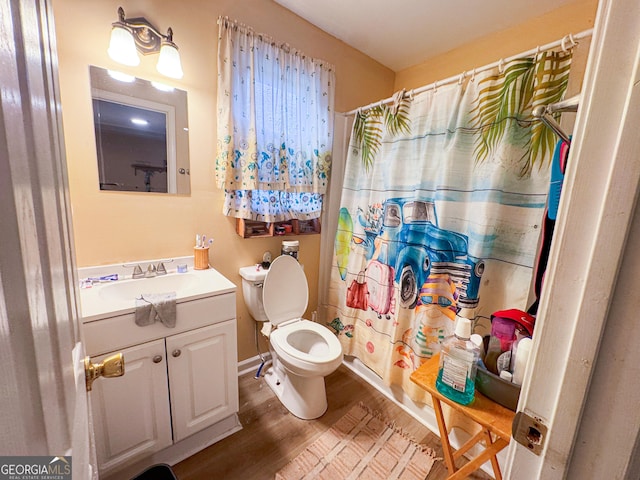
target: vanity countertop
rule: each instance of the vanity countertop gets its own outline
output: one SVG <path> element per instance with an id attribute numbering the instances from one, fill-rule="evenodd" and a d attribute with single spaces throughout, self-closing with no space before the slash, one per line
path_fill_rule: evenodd
<path id="1" fill-rule="evenodd" d="M 167 274 L 149 278 L 132 279 L 129 275 L 123 279 L 110 282 L 97 283 L 88 288 L 80 288 L 81 315 L 83 323 L 93 322 L 101 319 L 134 313 L 135 309 L 136 298 L 144 294 L 158 294 L 176 292 L 176 304 L 208 297 L 236 292 L 236 285 L 225 277 L 215 269 L 197 270 L 191 268 L 185 273 L 176 273 L 174 269 Z M 79 270 L 80 276 L 88 271 Z M 109 272 L 108 267 L 105 272 Z"/>

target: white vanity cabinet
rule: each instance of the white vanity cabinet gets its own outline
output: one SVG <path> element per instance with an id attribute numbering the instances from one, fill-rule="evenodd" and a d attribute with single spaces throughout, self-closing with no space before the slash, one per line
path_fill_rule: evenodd
<path id="1" fill-rule="evenodd" d="M 179 441 L 229 416 L 238 411 L 238 394 L 236 352 L 236 329 L 235 320 L 221 323 L 166 338 L 166 346 L 168 358 L 168 375 L 171 398 L 172 423 L 174 441 Z"/>
<path id="2" fill-rule="evenodd" d="M 94 364 L 111 355 L 120 352 L 124 355 L 125 373 L 122 377 L 96 380 L 90 394 L 100 478 L 130 478 L 129 471 L 137 472 L 154 463 L 174 463 L 241 429 L 237 416 L 239 405 L 238 395 L 236 306 L 235 285 L 217 274 L 228 283 L 209 294 L 177 299 L 175 328 L 168 328 L 159 322 L 143 327 L 135 325 L 135 308 L 121 309 L 112 316 L 105 314 L 86 317 L 83 326 L 86 348 Z M 102 287 L 98 286 L 91 295 L 98 298 Z"/>
<path id="3" fill-rule="evenodd" d="M 169 389 L 167 378 L 165 340 L 157 340 L 122 350 L 125 361 L 126 375 L 107 381 L 95 381 L 90 397 L 91 401 L 98 463 L 101 472 L 106 472 L 128 462 L 159 451 L 173 444 L 170 418 Z M 95 364 L 116 351 L 91 359 Z"/>

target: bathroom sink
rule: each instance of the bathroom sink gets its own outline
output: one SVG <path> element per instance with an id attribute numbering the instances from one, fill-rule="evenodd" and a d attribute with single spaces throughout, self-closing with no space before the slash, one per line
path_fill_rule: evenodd
<path id="1" fill-rule="evenodd" d="M 136 298 L 143 294 L 159 294 L 175 292 L 177 304 L 203 298 L 234 292 L 236 288 L 234 284 L 213 268 L 204 270 L 196 270 L 192 269 L 186 273 L 169 272 L 168 274 L 149 278 L 131 279 L 130 273 L 120 276 L 121 280 L 114 281 L 109 283 L 98 283 L 89 288 L 80 288 L 80 299 L 83 323 L 121 315 L 129 314 L 135 312 L 136 304 Z M 97 276 L 112 273 L 119 273 L 116 266 L 106 266 L 102 272 L 91 271 L 88 276 Z"/>
<path id="2" fill-rule="evenodd" d="M 198 285 L 198 277 L 193 273 L 185 273 L 183 274 L 174 274 L 149 278 L 118 281 L 106 284 L 98 287 L 98 293 L 101 298 L 107 301 L 129 300 L 137 298 L 144 294 L 157 294 L 175 292 L 177 298 L 184 297 Z"/>

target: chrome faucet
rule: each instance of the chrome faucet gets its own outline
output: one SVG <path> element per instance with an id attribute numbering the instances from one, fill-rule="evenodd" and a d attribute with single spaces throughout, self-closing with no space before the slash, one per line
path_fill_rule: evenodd
<path id="1" fill-rule="evenodd" d="M 132 277 L 133 279 L 142 278 L 145 276 L 140 265 L 138 264 L 139 265 L 135 265 L 132 275 Z"/>
<path id="2" fill-rule="evenodd" d="M 154 265 L 150 264 L 147 269 L 147 270 L 144 275 L 145 278 L 149 278 L 157 276 L 156 275 L 156 268 Z"/>
<path id="3" fill-rule="evenodd" d="M 146 271 L 143 270 L 140 264 L 135 264 L 132 274 L 133 279 L 145 278 L 149 278 L 162 275 L 166 275 L 168 273 L 165 264 L 167 262 L 172 262 L 174 259 L 169 259 L 167 260 L 159 261 L 155 267 L 152 263 L 148 265 Z M 123 265 L 126 267 L 130 267 L 132 265 Z"/>

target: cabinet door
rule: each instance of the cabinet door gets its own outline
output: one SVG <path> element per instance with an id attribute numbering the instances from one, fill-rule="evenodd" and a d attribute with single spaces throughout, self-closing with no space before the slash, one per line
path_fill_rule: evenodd
<path id="1" fill-rule="evenodd" d="M 237 412 L 238 407 L 236 324 L 235 319 L 166 338 L 174 440 L 177 442 Z"/>
<path id="2" fill-rule="evenodd" d="M 121 350 L 125 361 L 125 373 L 122 377 L 96 380 L 91 396 L 98 461 L 100 473 L 103 474 L 117 467 L 131 462 L 160 450 L 172 444 L 166 365 L 166 353 L 163 339 Z M 95 364 L 110 354 L 92 359 Z"/>

